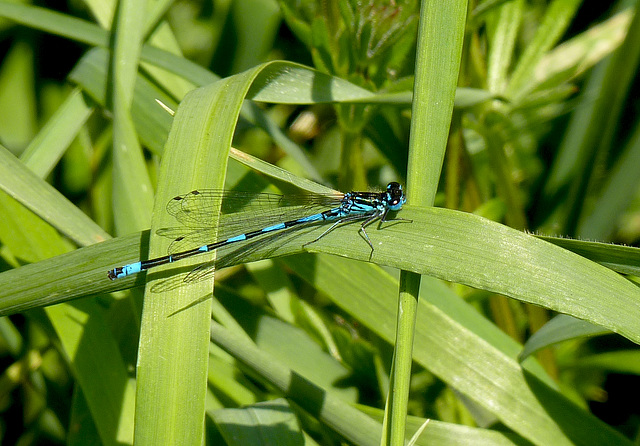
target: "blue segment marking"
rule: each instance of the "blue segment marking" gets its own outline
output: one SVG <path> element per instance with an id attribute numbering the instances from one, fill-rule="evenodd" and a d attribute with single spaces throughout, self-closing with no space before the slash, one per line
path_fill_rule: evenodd
<path id="1" fill-rule="evenodd" d="M 319 197 L 325 201 L 332 200 L 336 206 L 324 211 L 271 225 L 260 229 L 242 233 L 220 241 L 216 241 L 187 250 L 148 260 L 129 264 L 108 271 L 108 277 L 113 280 L 135 274 L 151 268 L 217 249 L 230 244 L 247 240 L 272 232 L 281 231 L 317 222 L 330 221 L 334 223 L 318 237 L 304 246 L 316 242 L 341 224 L 358 220 L 364 220 L 360 226 L 360 230 L 373 254 L 374 249 L 365 228 L 375 220 L 386 221 L 387 214 L 391 211 L 399 211 L 406 202 L 406 196 L 401 185 L 396 182 L 390 182 L 383 193 L 365 192 L 349 192 L 341 196 Z M 221 200 L 234 198 L 232 193 L 221 193 L 213 191 L 194 191 L 186 195 L 175 197 L 167 206 L 168 210 L 181 222 L 190 226 L 191 233 L 173 240 L 180 245 L 187 240 L 191 242 L 197 239 L 197 233 L 209 233 L 206 227 L 193 228 L 193 223 L 204 224 L 216 221 L 209 213 L 219 207 Z M 287 202 L 283 196 L 269 195 L 269 203 Z M 252 222 L 263 220 L 270 221 L 264 212 L 255 215 Z M 248 195 L 240 193 L 237 197 L 245 201 Z M 280 215 L 282 208 L 272 215 Z"/>
<path id="2" fill-rule="evenodd" d="M 300 218 L 298 221 L 302 223 L 314 222 L 324 220 L 325 218 L 323 213 L 319 213 L 317 214 L 311 215 L 307 217 Z"/>
<path id="3" fill-rule="evenodd" d="M 116 278 L 120 278 L 140 272 L 142 267 L 142 262 L 136 262 L 131 264 L 127 265 L 124 266 L 116 277 Z"/>
<path id="4" fill-rule="evenodd" d="M 246 235 L 244 234 L 240 234 L 240 235 L 227 239 L 227 242 L 230 243 L 246 240 Z"/>
<path id="5" fill-rule="evenodd" d="M 285 224 L 286 223 L 279 223 L 279 224 L 268 227 L 261 230 L 261 232 L 267 233 L 265 232 L 270 232 L 283 229 L 286 227 Z"/>

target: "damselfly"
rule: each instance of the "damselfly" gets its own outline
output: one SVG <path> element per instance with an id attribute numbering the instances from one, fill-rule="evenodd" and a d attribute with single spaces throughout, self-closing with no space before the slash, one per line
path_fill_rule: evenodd
<path id="1" fill-rule="evenodd" d="M 242 242 L 270 233 L 283 232 L 299 227 L 325 222 L 334 223 L 315 239 L 305 244 L 304 246 L 318 241 L 341 224 L 364 219 L 359 230 L 373 252 L 374 248 L 366 231 L 368 225 L 377 220 L 386 221 L 389 211 L 399 211 L 407 200 L 401 184 L 391 181 L 384 192 L 349 192 L 344 194 L 326 195 L 305 195 L 306 204 L 298 200 L 288 200 L 286 196 L 271 194 L 258 194 L 275 206 L 281 206 L 299 213 L 306 212 L 302 217 L 292 218 L 290 213 L 281 212 L 261 213 L 250 211 L 237 213 L 238 218 L 227 220 L 235 223 L 217 227 L 214 210 L 240 198 L 249 201 L 252 195 L 230 191 L 222 192 L 209 190 L 195 191 L 174 198 L 167 204 L 167 211 L 187 228 L 179 229 L 187 234 L 175 237 L 169 248 L 168 255 L 148 260 L 128 264 L 108 271 L 108 277 L 112 280 L 125 277 L 151 268 L 215 250 L 231 244 Z M 237 228 L 234 236 L 230 231 L 240 223 L 245 227 L 256 227 L 256 222 L 263 222 L 261 227 L 240 233 Z M 168 236 L 177 235 L 177 230 L 172 228 L 158 231 L 161 235 Z M 309 210 L 321 205 L 326 206 L 324 211 L 313 213 Z M 286 207 L 289 203 L 294 203 L 299 206 Z M 275 225 L 273 217 L 281 217 Z"/>

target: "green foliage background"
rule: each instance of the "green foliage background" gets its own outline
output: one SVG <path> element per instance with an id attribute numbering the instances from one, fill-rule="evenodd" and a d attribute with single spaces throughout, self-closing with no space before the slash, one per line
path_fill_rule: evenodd
<path id="1" fill-rule="evenodd" d="M 89 0 L 51 6 L 1 2 L 0 129 L 0 321 L 0 433 L 3 444 L 340 444 L 398 444 L 422 427 L 417 444 L 634 444 L 639 439 L 640 295 L 637 285 L 640 231 L 640 134 L 637 107 L 640 19 L 637 2 L 621 1 L 597 10 L 578 1 L 389 2 L 254 0 L 199 2 L 95 2 Z M 260 192 L 324 192 L 380 188 L 393 179 L 406 183 L 409 199 L 397 222 L 370 226 L 373 255 L 351 224 L 302 249 L 324 229 L 317 227 L 252 244 L 241 263 L 232 255 L 221 260 L 212 299 L 212 278 L 183 286 L 182 277 L 203 259 L 112 282 L 105 277 L 108 268 L 165 254 L 169 240 L 156 236 L 156 229 L 177 225 L 164 211 L 170 197 L 198 188 L 224 188 Z M 384 413 L 388 393 L 409 397 Z"/>

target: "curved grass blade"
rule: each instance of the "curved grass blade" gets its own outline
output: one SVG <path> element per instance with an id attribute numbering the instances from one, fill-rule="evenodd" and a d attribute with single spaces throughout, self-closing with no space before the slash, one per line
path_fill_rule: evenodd
<path id="1" fill-rule="evenodd" d="M 617 332 L 636 342 L 640 341 L 640 310 L 637 305 L 640 294 L 638 288 L 623 277 L 598 264 L 532 236 L 470 214 L 443 209 L 423 209 L 406 206 L 398 215 L 412 222 L 391 221 L 367 231 L 375 248 L 371 261 L 379 264 L 401 268 L 505 295 L 574 316 Z M 0 274 L 0 284 L 15 283 L 15 287 L 0 287 L 1 315 L 29 308 L 63 301 L 82 295 L 127 288 L 145 281 L 140 277 L 111 282 L 106 278 L 106 271 L 121 262 L 141 258 L 140 245 L 145 246 L 144 239 L 138 234 L 85 248 L 60 256 Z M 356 223 L 336 228 L 332 233 L 306 248 L 367 261 L 371 250 L 358 236 Z M 262 245 L 242 261 L 250 261 L 302 252 L 304 243 L 318 236 L 323 227 L 319 226 L 282 238 L 276 246 Z M 39 286 L 45 287 L 41 293 L 36 292 Z"/>
<path id="2" fill-rule="evenodd" d="M 519 360 L 523 360 L 540 350 L 561 342 L 572 339 L 596 336 L 610 333 L 610 331 L 601 327 L 567 315 L 560 314 L 552 319 L 528 339 L 522 351 L 519 356 Z"/>

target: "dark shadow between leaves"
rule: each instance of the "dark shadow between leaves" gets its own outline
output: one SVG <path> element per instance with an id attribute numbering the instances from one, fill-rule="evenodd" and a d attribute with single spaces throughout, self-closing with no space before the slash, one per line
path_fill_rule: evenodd
<path id="1" fill-rule="evenodd" d="M 567 398 L 527 371 L 523 370 L 524 377 L 533 393 L 554 422 L 574 444 L 592 445 L 617 444 L 632 444 L 622 434 L 599 419 L 580 408 Z"/>

